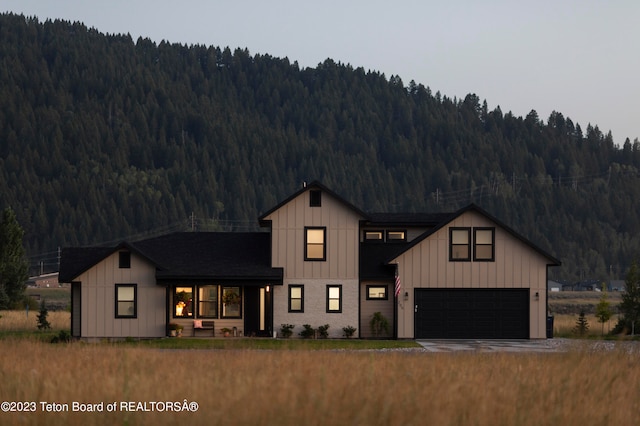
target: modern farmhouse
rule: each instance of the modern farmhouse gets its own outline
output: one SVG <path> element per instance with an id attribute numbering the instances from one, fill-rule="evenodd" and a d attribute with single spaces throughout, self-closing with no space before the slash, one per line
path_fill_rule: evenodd
<path id="1" fill-rule="evenodd" d="M 242 336 L 272 336 L 280 332 L 282 324 L 292 324 L 295 338 L 307 323 L 314 328 L 328 324 L 328 337 L 342 337 L 344 328 L 353 327 L 357 338 L 388 337 L 403 339 L 455 338 L 546 339 L 548 268 L 561 262 L 474 204 L 452 213 L 425 214 L 365 213 L 323 185 L 313 181 L 258 218 L 263 232 L 182 232 L 139 241 L 127 241 L 111 247 L 63 248 L 59 281 L 71 284 L 72 302 L 71 335 L 84 339 L 167 336 L 170 326 L 180 325 L 186 335 L 221 336 L 224 330 Z M 373 314 L 389 323 L 387 329 L 371 330 Z"/>

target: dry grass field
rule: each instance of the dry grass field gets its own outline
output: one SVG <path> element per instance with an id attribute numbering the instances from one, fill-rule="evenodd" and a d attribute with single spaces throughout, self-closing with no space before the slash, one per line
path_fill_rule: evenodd
<path id="1" fill-rule="evenodd" d="M 26 311 L 0 311 L 0 331 L 24 331 L 37 330 L 37 319 L 39 312 L 38 310 L 29 310 L 28 315 Z M 48 320 L 53 331 L 64 330 L 62 329 L 69 330 L 70 326 L 70 312 L 62 311 L 48 311 L 47 320 Z"/>
<path id="2" fill-rule="evenodd" d="M 35 402 L 36 412 L 0 412 L 0 425 L 53 425 L 153 425 L 176 424 L 208 425 L 536 425 L 635 424 L 640 412 L 640 354 L 620 351 L 597 353 L 583 351 L 542 354 L 476 353 L 437 354 L 399 351 L 294 351 L 164 350 L 101 344 L 97 345 L 77 343 L 54 345 L 26 339 L 0 340 L 0 401 Z M 181 403 L 185 401 L 199 404 L 197 413 L 168 411 L 168 401 Z M 73 412 L 73 402 L 101 404 L 102 413 Z M 70 411 L 46 412 L 42 402 L 56 403 Z M 154 411 L 125 411 L 124 406 Z M 112 402 L 117 408 L 112 412 L 105 412 Z"/>

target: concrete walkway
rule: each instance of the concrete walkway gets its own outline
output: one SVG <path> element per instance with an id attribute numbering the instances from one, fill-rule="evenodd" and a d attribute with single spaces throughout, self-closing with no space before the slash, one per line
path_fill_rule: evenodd
<path id="1" fill-rule="evenodd" d="M 533 353 L 541 353 L 562 352 L 566 350 L 564 339 L 548 339 L 546 340 L 417 340 L 417 343 L 421 345 L 427 352 L 510 352 Z"/>

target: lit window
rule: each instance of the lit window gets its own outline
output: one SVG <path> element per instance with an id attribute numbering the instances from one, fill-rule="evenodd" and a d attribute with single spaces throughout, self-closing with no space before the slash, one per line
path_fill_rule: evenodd
<path id="1" fill-rule="evenodd" d="M 115 314 L 116 318 L 136 318 L 137 314 L 137 284 L 115 284 L 116 310 Z"/>
<path id="2" fill-rule="evenodd" d="M 387 231 L 387 241 L 405 241 L 406 239 L 406 232 L 404 231 Z"/>
<path id="3" fill-rule="evenodd" d="M 450 228 L 450 261 L 471 261 L 470 250 L 470 228 Z"/>
<path id="4" fill-rule="evenodd" d="M 383 239 L 383 232 L 381 231 L 365 231 L 364 236 L 365 240 L 370 241 L 382 241 Z"/>
<path id="5" fill-rule="evenodd" d="M 218 314 L 217 308 L 218 292 L 218 286 L 214 285 L 207 285 L 203 286 L 198 286 L 198 317 L 209 318 L 217 318 Z"/>
<path id="6" fill-rule="evenodd" d="M 326 260 L 326 247 L 325 240 L 326 228 L 305 228 L 305 260 L 318 261 L 322 261 Z"/>
<path id="7" fill-rule="evenodd" d="M 241 318 L 241 309 L 242 301 L 240 287 L 222 287 L 222 318 Z"/>
<path id="8" fill-rule="evenodd" d="M 327 285 L 327 313 L 340 313 L 342 305 L 341 302 L 341 297 L 342 285 Z"/>
<path id="9" fill-rule="evenodd" d="M 193 317 L 193 287 L 176 287 L 173 297 L 174 311 L 174 317 Z"/>
<path id="10" fill-rule="evenodd" d="M 495 241 L 494 237 L 495 235 L 494 228 L 474 228 L 474 260 L 479 261 L 494 261 L 494 253 Z"/>
<path id="11" fill-rule="evenodd" d="M 289 312 L 304 312 L 304 285 L 289 285 Z"/>
<path id="12" fill-rule="evenodd" d="M 366 299 L 369 300 L 388 300 L 387 293 L 387 286 L 378 286 L 368 285 L 366 288 L 367 292 Z"/>

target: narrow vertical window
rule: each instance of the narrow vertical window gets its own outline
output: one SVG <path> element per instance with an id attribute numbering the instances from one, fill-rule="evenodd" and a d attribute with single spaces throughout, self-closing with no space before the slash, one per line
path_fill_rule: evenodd
<path id="1" fill-rule="evenodd" d="M 326 228 L 315 228 L 307 227 L 305 230 L 305 261 L 322 261 L 326 260 Z"/>
<path id="2" fill-rule="evenodd" d="M 342 310 L 342 285 L 327 285 L 327 313 L 340 313 Z"/>
<path id="3" fill-rule="evenodd" d="M 495 257 L 495 228 L 474 228 L 474 261 L 494 261 Z"/>
<path id="4" fill-rule="evenodd" d="M 176 287 L 174 293 L 173 297 L 174 313 L 174 317 L 193 317 L 194 312 L 193 297 L 193 287 Z"/>
<path id="5" fill-rule="evenodd" d="M 450 261 L 471 261 L 470 238 L 470 228 L 450 228 Z"/>
<path id="6" fill-rule="evenodd" d="M 217 318 L 218 316 L 217 306 L 218 306 L 218 285 L 204 285 L 202 286 L 198 286 L 198 317 L 205 318 Z"/>
<path id="7" fill-rule="evenodd" d="M 300 312 L 300 313 L 304 312 L 304 285 L 289 285 L 289 307 L 288 311 L 291 312 Z"/>
<path id="8" fill-rule="evenodd" d="M 137 318 L 137 284 L 115 284 L 115 297 L 116 301 L 115 306 L 115 318 Z"/>

